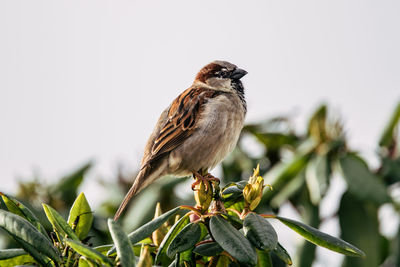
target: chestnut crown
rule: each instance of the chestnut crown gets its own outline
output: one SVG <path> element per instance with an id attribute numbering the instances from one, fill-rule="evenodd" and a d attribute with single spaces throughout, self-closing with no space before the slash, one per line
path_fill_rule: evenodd
<path id="1" fill-rule="evenodd" d="M 243 76 L 247 74 L 248 73 L 244 70 L 239 68 L 237 68 L 237 66 L 226 61 L 218 61 L 218 60 L 210 63 L 202 68 L 199 72 L 196 77 L 196 80 L 207 84 L 207 80 L 213 78 L 226 79 L 230 79 L 236 81 L 240 80 Z"/>

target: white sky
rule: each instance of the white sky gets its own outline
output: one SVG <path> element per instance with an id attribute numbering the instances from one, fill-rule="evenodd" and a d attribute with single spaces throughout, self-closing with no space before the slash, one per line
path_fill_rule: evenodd
<path id="1" fill-rule="evenodd" d="M 47 179 L 56 178 L 89 159 L 96 159 L 97 165 L 96 172 L 105 176 L 114 172 L 117 162 L 122 161 L 133 169 L 138 165 L 145 142 L 162 110 L 182 91 L 190 86 L 195 74 L 202 66 L 215 59 L 227 60 L 247 70 L 249 74 L 243 79 L 248 103 L 248 121 L 283 114 L 296 115 L 300 127 L 320 101 L 328 102 L 344 118 L 352 146 L 372 158 L 379 135 L 400 95 L 400 1 L 294 1 L 186 1 L 14 1 L 0 1 L 0 182 L 0 190 L 13 191 L 18 176 L 30 177 L 36 168 Z"/>

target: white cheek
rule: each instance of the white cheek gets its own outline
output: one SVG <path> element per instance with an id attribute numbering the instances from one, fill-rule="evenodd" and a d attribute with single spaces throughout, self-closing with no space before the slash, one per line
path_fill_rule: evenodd
<path id="1" fill-rule="evenodd" d="M 230 79 L 220 78 L 209 78 L 206 83 L 210 86 L 213 87 L 220 89 L 225 89 L 230 90 L 232 88 L 231 85 L 231 81 Z"/>

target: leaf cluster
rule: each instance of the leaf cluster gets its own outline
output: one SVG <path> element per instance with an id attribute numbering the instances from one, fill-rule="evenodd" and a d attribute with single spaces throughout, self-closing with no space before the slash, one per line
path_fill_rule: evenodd
<path id="1" fill-rule="evenodd" d="M 29 264 L 48 266 L 150 266 L 154 264 L 165 266 L 207 266 L 214 264 L 221 266 L 272 266 L 271 252 L 288 264 L 292 264 L 290 256 L 278 241 L 278 235 L 268 220 L 273 219 L 280 221 L 313 243 L 349 256 L 364 256 L 363 252 L 343 240 L 330 236 L 302 223 L 274 215 L 260 215 L 251 211 L 245 197 L 244 188 L 256 179 L 250 178 L 248 183 L 230 184 L 220 190 L 217 184 L 208 184 L 214 190 L 211 205 L 208 209 L 199 209 L 195 206 L 181 206 L 162 214 L 157 206 L 154 219 L 127 235 L 118 223 L 110 219 L 107 225 L 113 241 L 112 244 L 94 247 L 89 244 L 87 236 L 93 221 L 92 211 L 83 193 L 79 194 L 70 210 L 68 220 L 64 219 L 58 212 L 49 205 L 43 204 L 43 209 L 52 227 L 50 235 L 43 231 L 43 227 L 34 214 L 25 206 L 14 198 L 3 194 L 1 198 L 7 210 L 0 210 L 0 225 L 23 249 L 10 249 L 0 251 L 0 266 L 7 266 Z M 190 210 L 181 217 L 177 214 L 179 210 Z M 175 215 L 175 223 L 170 226 L 167 221 Z M 259 175 L 257 169 L 253 176 Z M 221 202 L 219 206 L 213 202 Z"/>
<path id="2" fill-rule="evenodd" d="M 241 142 L 236 150 L 223 164 L 223 180 L 226 184 L 222 189 L 218 183 L 210 183 L 211 192 L 201 184 L 195 188 L 195 198 L 174 194 L 174 188 L 185 179 L 164 179 L 146 190 L 136 198 L 122 224 L 101 218 L 99 214 L 110 218 L 119 203 L 118 199 L 105 200 L 95 215 L 85 197 L 78 189 L 92 163 L 87 164 L 72 174 L 64 177 L 59 183 L 45 187 L 37 182 L 21 185 L 19 195 L 26 197 L 24 202 L 2 193 L 0 201 L 0 226 L 14 241 L 7 246 L 20 247 L 0 250 L 0 266 L 30 265 L 53 266 L 279 266 L 291 265 L 292 261 L 273 226 L 272 221 L 281 222 L 309 241 L 301 244 L 297 251 L 296 266 L 311 266 L 315 258 L 315 244 L 351 257 L 344 257 L 343 266 L 378 266 L 382 264 L 397 266 L 399 257 L 398 251 L 399 237 L 387 238 L 380 233 L 378 211 L 384 205 L 399 211 L 399 202 L 393 193 L 400 184 L 400 157 L 398 149 L 398 126 L 400 118 L 400 103 L 384 130 L 378 144 L 379 168 L 372 170 L 359 154 L 349 148 L 344 128 L 339 119 L 331 116 L 326 105 L 319 107 L 309 120 L 306 133 L 296 133 L 289 118 L 280 117 L 246 126 L 241 139 L 253 138 L 263 152 L 257 156 L 246 148 L 246 142 Z M 347 185 L 336 211 L 328 217 L 322 217 L 320 210 L 322 203 L 333 184 L 333 177 L 340 175 Z M 323 233 L 317 229 L 324 221 L 335 217 L 339 222 L 342 239 Z M 288 203 L 301 215 L 301 222 L 276 215 L 282 206 Z M 107 183 L 106 187 L 116 195 L 119 190 Z M 255 175 L 250 172 L 259 162 L 260 168 Z M 159 201 L 168 212 L 162 214 Z M 43 202 L 41 211 L 34 205 Z M 265 183 L 274 189 L 264 188 Z"/>
<path id="3" fill-rule="evenodd" d="M 279 117 L 246 126 L 237 150 L 223 164 L 224 177 L 242 177 L 248 174 L 248 169 L 260 163 L 260 170 L 266 182 L 275 189 L 271 192 L 265 191 L 261 202 L 256 211 L 263 212 L 271 210 L 275 213 L 279 213 L 281 207 L 287 204 L 295 210 L 305 223 L 317 228 L 325 222 L 333 219 L 338 221 L 342 238 L 354 244 L 366 253 L 366 258 L 345 258 L 342 266 L 378 266 L 385 264 L 396 266 L 400 264 L 400 255 L 398 251 L 399 236 L 384 236 L 381 231 L 385 218 L 378 216 L 378 212 L 382 207 L 393 210 L 396 214 L 399 210 L 399 200 L 395 193 L 400 187 L 400 155 L 398 147 L 399 140 L 400 102 L 395 108 L 377 143 L 378 168 L 374 169 L 369 167 L 365 158 L 349 146 L 343 124 L 337 115 L 331 112 L 326 105 L 321 105 L 310 117 L 305 132 L 296 132 L 290 119 Z M 339 178 L 346 184 L 345 192 L 340 196 L 338 208 L 329 214 L 321 212 L 323 202 L 329 192 L 333 191 Z M 297 249 L 298 266 L 303 267 L 311 266 L 316 257 L 315 247 L 303 242 Z M 248 139 L 255 140 L 261 154 L 257 155 L 246 148 Z"/>

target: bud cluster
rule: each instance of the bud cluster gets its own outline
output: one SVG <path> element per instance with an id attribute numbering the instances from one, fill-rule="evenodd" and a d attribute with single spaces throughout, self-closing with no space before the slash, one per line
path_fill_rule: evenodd
<path id="1" fill-rule="evenodd" d="M 264 181 L 263 177 L 259 175 L 259 164 L 256 169 L 254 169 L 253 175 L 250 177 L 248 182 L 243 191 L 243 194 L 246 206 L 251 210 L 253 210 L 257 207 L 261 200 L 264 186 Z"/>

